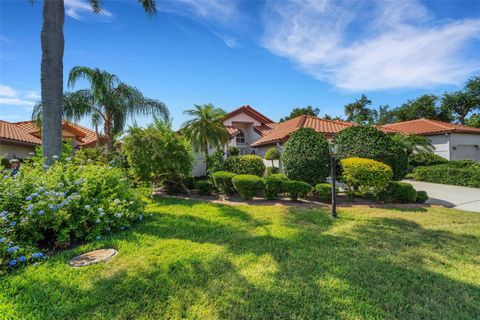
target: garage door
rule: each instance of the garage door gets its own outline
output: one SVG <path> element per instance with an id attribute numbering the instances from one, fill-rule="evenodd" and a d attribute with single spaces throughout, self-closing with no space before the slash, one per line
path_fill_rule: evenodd
<path id="1" fill-rule="evenodd" d="M 480 161 L 480 149 L 475 145 L 457 145 L 455 150 L 454 153 L 454 160 L 471 160 Z"/>

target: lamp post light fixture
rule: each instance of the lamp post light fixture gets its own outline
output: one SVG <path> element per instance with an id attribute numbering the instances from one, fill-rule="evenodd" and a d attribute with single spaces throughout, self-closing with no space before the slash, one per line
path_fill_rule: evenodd
<path id="1" fill-rule="evenodd" d="M 334 135 L 329 145 L 329 151 L 331 158 L 331 165 L 332 193 L 332 197 L 331 201 L 332 209 L 331 214 L 333 218 L 337 218 L 336 205 L 336 163 L 337 147 Z"/>

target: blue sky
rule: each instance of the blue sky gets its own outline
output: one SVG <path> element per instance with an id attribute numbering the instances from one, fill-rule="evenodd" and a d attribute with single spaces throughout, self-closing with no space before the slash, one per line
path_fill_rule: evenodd
<path id="1" fill-rule="evenodd" d="M 439 94 L 460 88 L 469 77 L 480 74 L 480 1 L 246 1 L 194 0 L 158 1 L 159 13 L 148 19 L 135 0 L 103 1 L 104 14 L 96 15 L 90 12 L 86 0 L 66 0 L 64 77 L 74 65 L 102 68 L 116 74 L 125 82 L 137 87 L 148 97 L 162 100 L 169 108 L 176 128 L 186 119 L 182 112 L 194 104 L 212 103 L 228 111 L 247 103 L 274 120 L 287 115 L 292 108 L 310 105 L 321 108 L 321 114 L 343 115 L 343 106 L 364 93 L 372 100 L 374 107 L 385 104 L 394 106 L 425 93 Z M 37 0 L 33 6 L 23 0 L 1 0 L 0 5 L 0 120 L 19 121 L 29 119 L 33 104 L 39 99 L 40 83 L 40 34 L 43 2 Z M 137 121 L 143 125 L 151 120 L 142 118 Z M 74 89 L 82 88 L 86 84 L 79 83 Z M 87 118 L 82 124 L 90 124 Z"/>

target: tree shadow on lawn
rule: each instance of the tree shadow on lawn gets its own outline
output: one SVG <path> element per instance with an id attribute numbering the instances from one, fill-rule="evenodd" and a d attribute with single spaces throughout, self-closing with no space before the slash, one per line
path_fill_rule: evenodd
<path id="1" fill-rule="evenodd" d="M 108 276 L 100 276 L 87 287 L 58 280 L 53 276 L 43 283 L 30 283 L 36 290 L 17 291 L 14 298 L 21 313 L 35 312 L 37 318 L 199 318 L 240 319 L 333 318 L 338 319 L 369 318 L 448 319 L 473 318 L 480 314 L 480 287 L 476 284 L 465 283 L 448 277 L 430 269 L 431 253 L 442 255 L 452 264 L 464 262 L 479 256 L 478 237 L 456 234 L 446 231 L 425 229 L 415 222 L 392 218 L 373 218 L 354 223 L 344 232 L 334 232 L 346 223 L 350 223 L 348 216 L 334 221 L 324 211 L 289 209 L 283 224 L 289 227 L 296 227 L 297 232 L 281 238 L 275 232 L 260 234 L 252 232 L 253 218 L 241 208 L 226 206 L 216 206 L 223 216 L 238 218 L 244 223 L 237 227 L 197 216 L 169 214 L 162 211 L 153 219 L 135 228 L 135 234 L 167 240 L 172 239 L 191 242 L 191 246 L 214 245 L 224 248 L 218 253 L 178 252 L 178 256 L 169 262 L 158 261 L 138 268 L 118 271 Z M 136 238 L 131 233 L 120 238 Z"/>

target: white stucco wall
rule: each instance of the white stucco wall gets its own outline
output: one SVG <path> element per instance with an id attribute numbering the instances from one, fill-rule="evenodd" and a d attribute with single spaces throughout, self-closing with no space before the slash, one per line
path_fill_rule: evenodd
<path id="1" fill-rule="evenodd" d="M 450 133 L 451 155 L 451 160 L 471 160 L 480 161 L 480 135 L 476 134 L 458 133 Z"/>
<path id="2" fill-rule="evenodd" d="M 452 160 L 450 158 L 450 138 L 449 134 L 439 134 L 441 135 L 436 135 L 428 136 L 428 137 L 435 149 L 435 153 L 440 156 L 448 160 Z"/>
<path id="3" fill-rule="evenodd" d="M 14 158 L 19 159 L 23 159 L 27 157 L 28 153 L 36 151 L 34 146 L 23 146 L 0 143 L 0 157 L 2 157 L 6 159 L 12 159 Z"/>

